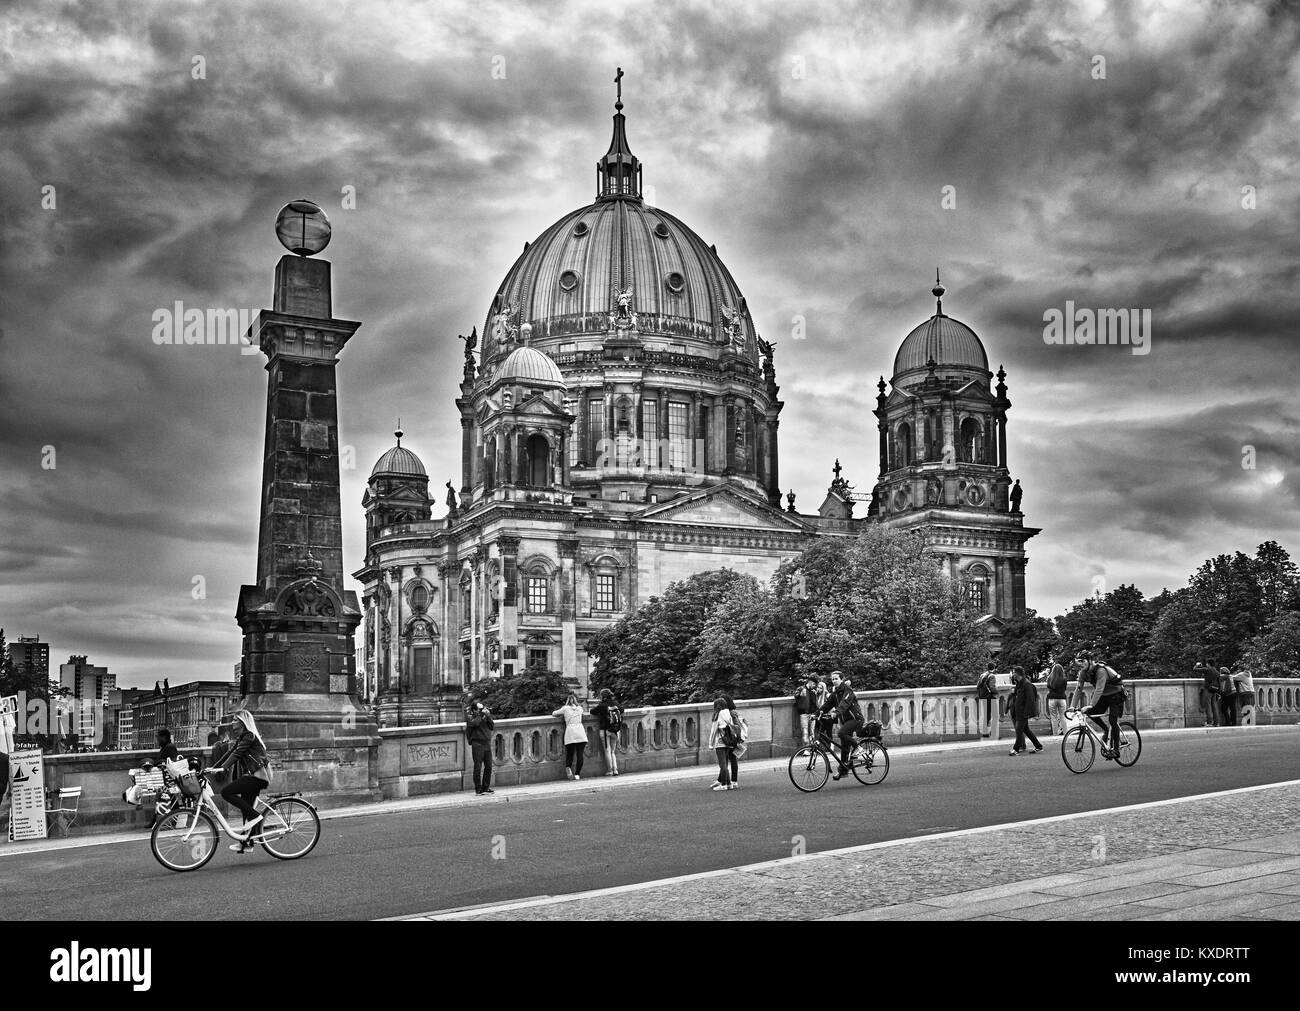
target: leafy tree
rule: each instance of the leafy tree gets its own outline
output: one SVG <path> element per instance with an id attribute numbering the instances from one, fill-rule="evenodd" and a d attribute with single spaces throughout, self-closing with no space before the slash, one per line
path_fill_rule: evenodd
<path id="1" fill-rule="evenodd" d="M 1144 661 L 1153 622 L 1153 612 L 1136 586 L 1122 584 L 1105 595 L 1087 598 L 1056 619 L 1062 653 L 1068 657 L 1082 650 L 1102 650 L 1109 664 L 1129 677 L 1143 674 Z"/>
<path id="2" fill-rule="evenodd" d="M 762 698 L 791 693 L 796 683 L 802 625 L 795 599 L 763 589 L 755 580 L 746 578 L 735 583 L 727 595 L 713 609 L 699 635 L 699 652 L 686 677 L 674 683 L 674 693 L 688 701 L 714 698 L 725 693 L 734 698 Z"/>
<path id="3" fill-rule="evenodd" d="M 1198 661 L 1215 662 L 1207 657 L 1199 635 L 1200 617 L 1194 598 L 1189 589 L 1183 588 L 1169 595 L 1169 600 L 1161 609 L 1150 635 L 1144 660 L 1146 676 L 1158 678 L 1191 678 L 1193 668 Z"/>
<path id="4" fill-rule="evenodd" d="M 1018 666 L 1031 675 L 1046 666 L 1049 654 L 1059 649 L 1059 638 L 1051 620 L 1040 616 L 1032 609 L 1027 609 L 1025 616 L 1008 619 L 1003 632 L 999 664 L 1004 669 Z"/>
<path id="5" fill-rule="evenodd" d="M 1300 677 L 1300 611 L 1289 611 L 1278 617 L 1267 630 L 1254 638 L 1242 659 L 1245 666 L 1257 677 Z"/>
<path id="6" fill-rule="evenodd" d="M 926 554 L 921 537 L 875 524 L 848 545 L 841 560 L 842 567 L 818 585 L 801 652 L 803 667 L 824 673 L 837 668 L 849 676 L 858 690 L 971 683 L 987 657 L 985 639 L 974 610 L 932 555 Z"/>
<path id="7" fill-rule="evenodd" d="M 651 597 L 645 604 L 588 640 L 587 651 L 597 659 L 591 675 L 591 689 L 610 688 L 625 704 L 662 705 L 683 702 L 701 686 L 690 674 L 703 645 L 700 637 L 715 608 L 726 599 L 736 584 L 757 585 L 753 578 L 725 568 L 695 574 L 666 588 L 662 596 Z"/>
<path id="8" fill-rule="evenodd" d="M 501 719 L 537 715 L 549 715 L 562 705 L 571 689 L 560 672 L 532 668 L 511 677 L 492 678 L 471 684 L 461 700 L 466 706 L 471 700 L 483 702 L 491 711 L 492 717 Z"/>

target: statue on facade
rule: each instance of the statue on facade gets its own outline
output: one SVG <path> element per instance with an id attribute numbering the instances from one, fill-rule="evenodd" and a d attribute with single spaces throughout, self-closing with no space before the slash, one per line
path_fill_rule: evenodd
<path id="1" fill-rule="evenodd" d="M 940 479 L 931 477 L 927 482 L 926 489 L 926 500 L 928 504 L 936 504 L 940 503 L 943 497 L 943 484 Z"/>
<path id="2" fill-rule="evenodd" d="M 1022 491 L 1019 479 L 1016 479 L 1010 493 L 1011 512 L 1016 513 L 1021 512 Z"/>
<path id="3" fill-rule="evenodd" d="M 518 310 L 518 306 L 511 302 L 504 302 L 492 318 L 491 327 L 492 340 L 499 349 L 515 342 L 518 330 L 511 322 Z"/>
<path id="4" fill-rule="evenodd" d="M 739 309 L 730 309 L 724 305 L 721 310 L 723 318 L 722 330 L 726 341 L 729 345 L 738 350 L 742 350 L 744 346 L 743 321 L 743 315 Z"/>
<path id="5" fill-rule="evenodd" d="M 456 493 L 451 482 L 446 482 L 447 493 L 445 501 L 451 515 L 456 515 L 458 511 L 458 505 Z"/>
<path id="6" fill-rule="evenodd" d="M 613 309 L 608 317 L 611 329 L 635 329 L 638 325 L 637 317 L 632 308 L 633 287 L 629 286 L 625 291 L 620 292 L 616 286 L 613 290 Z"/>

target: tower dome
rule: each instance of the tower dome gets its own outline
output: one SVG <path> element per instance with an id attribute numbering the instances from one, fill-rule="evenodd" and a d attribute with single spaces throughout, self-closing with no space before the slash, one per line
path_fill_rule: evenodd
<path id="1" fill-rule="evenodd" d="M 896 355 L 893 373 L 894 382 L 912 375 L 922 375 L 927 372 L 931 361 L 939 368 L 975 370 L 987 378 L 989 374 L 987 355 L 980 339 L 970 327 L 958 320 L 943 313 L 941 298 L 945 291 L 936 274 L 936 283 L 932 291 L 938 301 L 935 315 L 915 327 L 903 340 Z"/>
<path id="2" fill-rule="evenodd" d="M 400 440 L 404 433 L 400 428 L 395 433 L 397 444 L 382 455 L 376 463 L 369 478 L 384 477 L 410 477 L 427 478 L 427 473 L 420 459 L 411 451 L 401 446 Z"/>

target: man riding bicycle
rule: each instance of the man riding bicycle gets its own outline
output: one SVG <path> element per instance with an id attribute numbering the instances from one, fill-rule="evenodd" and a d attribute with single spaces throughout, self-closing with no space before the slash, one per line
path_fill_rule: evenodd
<path id="1" fill-rule="evenodd" d="M 1079 670 L 1078 678 L 1081 686 L 1085 682 L 1093 685 L 1092 704 L 1085 712 L 1102 730 L 1103 741 L 1109 745 L 1109 752 L 1103 747 L 1103 756 L 1109 761 L 1118 753 L 1120 736 L 1119 719 L 1122 714 L 1125 697 L 1122 679 L 1115 670 L 1090 653 L 1084 652 L 1075 660 Z M 1108 715 L 1108 723 L 1101 718 Z"/>
<path id="2" fill-rule="evenodd" d="M 849 772 L 849 757 L 854 735 L 864 724 L 864 718 L 859 701 L 852 689 L 851 681 L 843 676 L 842 672 L 834 671 L 828 676 L 831 690 L 821 709 L 822 713 L 832 714 L 839 719 L 840 759 L 838 771 L 832 778 L 838 780 Z"/>

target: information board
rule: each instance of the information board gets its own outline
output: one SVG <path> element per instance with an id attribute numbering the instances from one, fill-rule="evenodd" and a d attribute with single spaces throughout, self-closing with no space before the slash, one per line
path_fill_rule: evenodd
<path id="1" fill-rule="evenodd" d="M 9 841 L 41 840 L 47 837 L 46 825 L 43 756 L 39 749 L 25 749 L 11 753 L 9 774 L 12 805 L 10 814 Z"/>

